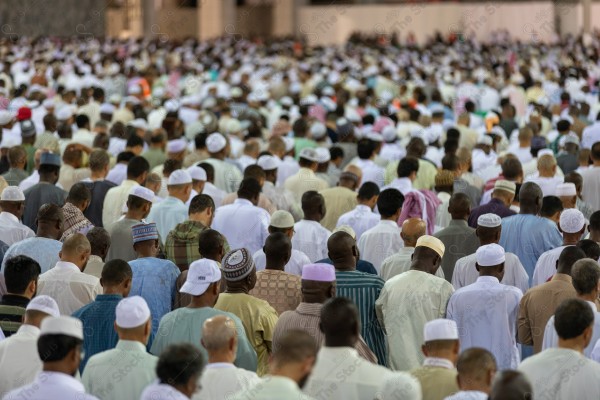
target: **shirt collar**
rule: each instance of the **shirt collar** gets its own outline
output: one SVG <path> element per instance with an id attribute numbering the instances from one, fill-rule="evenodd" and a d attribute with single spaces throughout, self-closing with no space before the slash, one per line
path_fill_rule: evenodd
<path id="1" fill-rule="evenodd" d="M 186 204 L 183 201 L 175 197 L 169 195 L 165 200 L 166 200 L 177 203 Z"/>
<path id="2" fill-rule="evenodd" d="M 98 296 L 97 294 L 95 301 L 112 301 L 117 300 L 119 301 L 123 299 L 123 296 L 119 294 L 99 294 Z"/>
<path id="3" fill-rule="evenodd" d="M 22 324 L 18 329 L 16 334 L 29 336 L 34 337 L 38 337 L 40 334 L 40 330 L 38 327 L 28 324 Z"/>
<path id="4" fill-rule="evenodd" d="M 379 221 L 379 224 L 384 225 L 392 225 L 398 227 L 397 222 L 389 220 L 383 220 L 383 219 Z"/>
<path id="5" fill-rule="evenodd" d="M 283 376 L 277 376 L 267 375 L 262 379 L 263 383 L 275 388 L 278 393 L 288 393 L 300 390 L 297 383 L 291 379 Z"/>
<path id="6" fill-rule="evenodd" d="M 432 367 L 439 367 L 449 369 L 453 369 L 455 368 L 454 364 L 450 361 L 446 359 L 434 357 L 426 357 L 423 363 L 423 366 Z"/>
<path id="7" fill-rule="evenodd" d="M 77 271 L 77 272 L 81 272 L 78 266 L 70 262 L 62 261 L 58 261 L 55 266 L 55 268 Z"/>
<path id="8" fill-rule="evenodd" d="M 140 342 L 136 341 L 126 340 L 119 340 L 116 345 L 116 348 L 120 350 L 126 351 L 137 352 L 141 352 L 146 353 L 146 346 Z"/>
<path id="9" fill-rule="evenodd" d="M 569 275 L 560 273 L 556 273 L 552 278 L 552 281 L 562 281 L 570 283 L 572 283 L 572 277 Z"/>
<path id="10" fill-rule="evenodd" d="M 468 226 L 467 221 L 462 219 L 453 219 L 449 222 L 449 227 L 450 225 L 459 226 Z"/>
<path id="11" fill-rule="evenodd" d="M 248 205 L 253 206 L 252 202 L 250 200 L 238 198 L 234 200 L 234 204 Z"/>
<path id="12" fill-rule="evenodd" d="M 42 383 L 46 385 L 50 383 L 57 386 L 66 386 L 75 391 L 83 393 L 86 391 L 82 383 L 73 377 L 64 373 L 56 372 L 43 371 L 38 374 L 36 381 L 41 385 Z"/>
<path id="13" fill-rule="evenodd" d="M 491 276 L 479 276 L 476 281 L 479 282 L 485 282 L 496 283 L 500 283 L 498 279 L 498 278 Z M 479 267 L 482 268 L 486 268 L 484 267 Z"/>
<path id="14" fill-rule="evenodd" d="M 145 390 L 150 392 L 148 392 L 148 398 L 157 398 L 173 400 L 189 400 L 188 397 L 183 394 L 173 387 L 167 384 L 162 384 L 157 381 Z"/>
<path id="15" fill-rule="evenodd" d="M 356 206 L 356 210 L 359 211 L 373 212 L 369 206 L 359 204 L 359 205 Z"/>
<path id="16" fill-rule="evenodd" d="M 7 212 L 0 212 L 0 218 L 6 218 L 13 222 L 19 222 L 19 220 L 14 214 Z"/>
<path id="17" fill-rule="evenodd" d="M 205 368 L 208 369 L 231 369 L 236 368 L 234 364 L 230 363 L 219 362 L 217 363 L 211 363 L 207 364 Z"/>

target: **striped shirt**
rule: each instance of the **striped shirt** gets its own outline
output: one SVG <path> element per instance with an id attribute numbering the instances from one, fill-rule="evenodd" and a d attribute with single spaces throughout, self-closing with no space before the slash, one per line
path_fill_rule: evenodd
<path id="1" fill-rule="evenodd" d="M 276 349 L 282 336 L 288 331 L 298 329 L 305 331 L 313 337 L 317 344 L 318 349 L 324 345 L 325 338 L 323 333 L 319 327 L 322 303 L 309 303 L 301 302 L 295 310 L 291 311 L 287 311 L 281 314 L 275 327 L 273 338 L 273 348 Z M 361 334 L 359 339 L 354 346 L 360 356 L 368 361 L 375 363 L 377 362 L 377 358 L 364 341 Z"/>
<path id="2" fill-rule="evenodd" d="M 346 297 L 352 299 L 359 309 L 361 321 L 361 333 L 370 349 L 374 352 L 380 365 L 387 366 L 387 353 L 384 332 L 376 317 L 375 304 L 385 283 L 380 277 L 357 271 L 340 271 L 336 270 L 336 291 L 338 297 Z"/>

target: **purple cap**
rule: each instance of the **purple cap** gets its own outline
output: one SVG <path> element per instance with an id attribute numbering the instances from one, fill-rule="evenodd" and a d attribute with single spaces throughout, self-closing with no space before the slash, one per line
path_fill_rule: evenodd
<path id="1" fill-rule="evenodd" d="M 335 269 L 332 264 L 320 263 L 310 264 L 305 265 L 302 269 L 302 280 L 308 280 L 324 282 L 332 282 L 336 281 Z"/>

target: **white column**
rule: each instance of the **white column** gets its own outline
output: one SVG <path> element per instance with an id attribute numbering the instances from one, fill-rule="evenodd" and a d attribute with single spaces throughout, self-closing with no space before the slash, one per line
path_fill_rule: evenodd
<path id="1" fill-rule="evenodd" d="M 236 7 L 235 0 L 204 0 L 200 2 L 199 13 L 199 39 L 204 40 L 221 36 L 229 32 L 235 32 Z"/>
<path id="2" fill-rule="evenodd" d="M 589 34 L 591 33 L 591 0 L 582 0 L 583 25 L 583 32 Z"/>

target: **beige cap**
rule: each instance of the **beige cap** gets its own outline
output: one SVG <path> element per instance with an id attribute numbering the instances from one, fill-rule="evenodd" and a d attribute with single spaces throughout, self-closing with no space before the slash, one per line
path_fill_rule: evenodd
<path id="1" fill-rule="evenodd" d="M 443 257 L 445 251 L 445 247 L 443 243 L 438 239 L 432 236 L 428 235 L 424 235 L 417 240 L 415 248 L 418 247 L 427 247 L 431 249 L 437 253 L 441 257 Z"/>
<path id="2" fill-rule="evenodd" d="M 494 189 L 501 190 L 514 194 L 516 193 L 516 184 L 513 182 L 505 180 L 499 180 L 495 182 Z"/>
<path id="3" fill-rule="evenodd" d="M 270 226 L 277 228 L 284 229 L 293 227 L 295 223 L 293 216 L 289 212 L 282 210 L 278 210 L 271 215 Z"/>
<path id="4" fill-rule="evenodd" d="M 351 226 L 347 225 L 342 225 L 338 227 L 337 227 L 333 230 L 332 234 L 338 232 L 344 232 L 349 234 L 352 238 L 356 240 L 356 234 L 354 230 Z"/>

